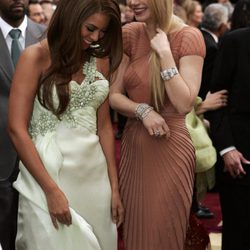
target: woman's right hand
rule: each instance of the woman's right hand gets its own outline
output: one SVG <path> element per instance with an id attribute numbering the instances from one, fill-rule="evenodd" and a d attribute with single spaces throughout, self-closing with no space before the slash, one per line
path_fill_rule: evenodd
<path id="1" fill-rule="evenodd" d="M 70 212 L 69 207 L 68 201 L 64 193 L 58 188 L 57 188 L 52 191 L 47 193 L 46 192 L 46 196 L 48 207 L 48 208 L 51 218 L 53 224 L 56 229 L 58 229 L 58 222 L 59 222 L 68 226 L 72 224 L 72 220 Z"/>
<path id="2" fill-rule="evenodd" d="M 166 136 L 166 138 L 169 138 L 170 136 L 170 131 L 168 126 L 166 122 L 162 116 L 155 111 L 153 110 L 148 113 L 148 115 L 144 118 L 143 118 L 142 122 L 144 126 L 147 130 L 150 135 L 153 136 L 159 137 Z"/>

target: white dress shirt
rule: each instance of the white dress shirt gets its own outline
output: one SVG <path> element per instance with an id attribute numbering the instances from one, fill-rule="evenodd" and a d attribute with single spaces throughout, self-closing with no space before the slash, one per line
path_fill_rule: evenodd
<path id="1" fill-rule="evenodd" d="M 218 38 L 214 33 L 207 29 L 202 27 L 201 30 L 203 30 L 210 34 L 212 36 L 216 43 L 218 43 L 219 38 L 218 40 Z"/>
<path id="2" fill-rule="evenodd" d="M 19 38 L 19 41 L 22 47 L 23 50 L 25 47 L 26 30 L 28 21 L 27 20 L 27 16 L 25 16 L 23 22 L 21 23 L 19 27 L 13 27 L 6 22 L 0 17 L 0 29 L 1 29 L 6 42 L 10 53 L 11 49 L 11 47 L 12 39 L 9 34 L 9 32 L 13 29 L 19 29 L 21 32 L 21 34 Z"/>

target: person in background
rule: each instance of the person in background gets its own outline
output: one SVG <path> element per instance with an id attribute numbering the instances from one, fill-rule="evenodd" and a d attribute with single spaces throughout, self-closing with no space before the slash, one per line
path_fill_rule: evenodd
<path id="1" fill-rule="evenodd" d="M 201 86 L 198 96 L 202 98 L 202 102 L 198 105 L 197 104 L 196 113 L 198 115 L 203 115 L 203 117 L 206 117 L 207 112 L 223 107 L 227 105 L 227 90 L 222 90 L 215 93 L 210 94 L 211 79 L 214 63 L 218 50 L 218 44 L 219 40 L 225 33 L 228 29 L 228 12 L 227 8 L 222 5 L 223 4 L 215 3 L 207 6 L 204 13 L 201 25 L 201 31 L 204 38 L 205 43 L 206 47 L 206 56 L 204 62 L 202 73 L 202 77 Z M 213 188 L 215 184 L 216 180 L 214 168 L 207 169 L 207 171 L 197 175 L 196 182 L 196 190 L 197 202 L 194 198 L 193 209 L 198 218 L 210 218 L 214 216 L 210 209 L 201 204 L 206 191 Z M 209 122 L 204 119 L 204 122 L 206 125 L 209 132 Z"/>
<path id="2" fill-rule="evenodd" d="M 46 20 L 45 24 L 48 26 L 52 17 L 53 14 L 57 6 L 52 0 L 43 0 L 40 2 L 40 6 L 41 5 L 46 18 Z"/>
<path id="3" fill-rule="evenodd" d="M 108 80 L 113 71 L 118 67 L 122 58 L 122 38 L 119 6 L 115 0 L 60 0 L 47 32 L 47 39 L 28 48 L 22 54 L 14 76 L 10 95 L 8 129 L 21 161 L 19 165 L 20 171 L 17 179 L 13 185 L 19 191 L 18 230 L 16 240 L 16 250 L 36 250 L 40 249 L 59 250 L 117 250 L 117 227 L 123 222 L 123 210 L 118 189 L 118 180 L 116 170 L 113 129 L 110 121 L 108 100 L 109 86 Z"/>
<path id="4" fill-rule="evenodd" d="M 240 28 L 242 28 L 250 26 L 250 0 L 239 0 L 235 5 L 234 10 L 232 14 L 231 21 L 231 31 Z"/>
<path id="5" fill-rule="evenodd" d="M 184 249 L 185 240 L 192 199 L 195 162 L 195 154 L 193 145 L 185 124 L 185 116 L 193 107 L 200 85 L 203 61 L 205 54 L 205 47 L 202 35 L 198 29 L 186 25 L 177 17 L 173 15 L 173 0 L 128 0 L 128 4 L 134 12 L 137 21 L 123 26 L 123 33 L 124 55 L 123 60 L 112 82 L 110 96 L 110 104 L 116 110 L 127 116 L 128 120 L 122 136 L 121 158 L 119 171 L 120 183 L 120 190 L 125 209 L 124 232 L 125 249 L 130 250 L 169 250 Z"/>
<path id="6" fill-rule="evenodd" d="M 185 6 L 186 11 L 187 15 L 187 25 L 189 25 L 195 27 L 199 27 L 202 21 L 203 13 L 201 4 L 198 1 L 192 0 L 187 2 Z"/>
<path id="7" fill-rule="evenodd" d="M 12 184 L 16 179 L 18 171 L 18 159 L 17 154 L 12 144 L 7 131 L 8 102 L 11 83 L 17 61 L 22 50 L 30 45 L 38 42 L 42 37 L 44 35 L 45 27 L 35 23 L 25 15 L 28 5 L 28 0 L 21 0 L 17 1 L 13 0 L 1 0 L 0 3 L 0 243 L 2 246 L 3 250 L 15 250 L 15 245 L 17 210 L 18 196 L 17 192 L 13 189 Z"/>
<path id="8" fill-rule="evenodd" d="M 119 6 L 121 14 L 121 22 L 122 24 L 125 23 L 125 9 L 126 5 L 122 3 L 119 3 Z"/>
<path id="9" fill-rule="evenodd" d="M 235 250 L 237 249 L 246 250 L 250 249 L 250 222 L 249 215 L 250 193 L 250 150 L 250 124 L 249 120 L 250 114 L 249 102 L 250 96 L 250 87 L 249 89 L 250 76 L 249 72 L 250 68 L 250 59 L 249 55 L 250 47 L 250 27 L 233 30 L 227 33 L 223 38 L 220 45 L 214 67 L 211 83 L 211 93 L 226 89 L 228 92 L 228 105 L 209 113 L 209 117 L 212 138 L 214 143 L 222 158 L 223 164 L 218 170 L 218 190 L 219 190 L 223 224 L 222 229 L 222 250 Z"/>
<path id="10" fill-rule="evenodd" d="M 228 29 L 228 13 L 227 9 L 223 5 L 218 3 L 214 3 L 207 6 L 204 13 L 201 25 L 201 31 L 204 38 L 205 43 L 206 47 L 206 55 L 203 68 L 202 75 L 202 80 L 200 89 L 198 94 L 204 101 L 199 107 L 198 113 L 204 113 L 215 108 L 220 108 L 222 103 L 221 104 L 220 100 L 225 100 L 223 97 L 223 93 L 220 92 L 216 94 L 209 93 L 211 84 L 211 77 L 214 65 L 214 63 L 218 50 L 218 44 L 219 40 L 225 33 Z M 217 102 L 213 104 L 213 100 L 217 100 Z M 217 103 L 216 107 L 213 105 Z"/>
<path id="11" fill-rule="evenodd" d="M 174 3 L 174 7 L 173 11 L 175 15 L 182 19 L 185 24 L 187 21 L 187 14 L 185 8 L 179 4 L 177 4 L 179 3 L 175 1 Z"/>
<path id="12" fill-rule="evenodd" d="M 249 26 L 250 14 L 250 5 L 248 0 L 241 0 L 236 3 L 231 20 L 231 29 L 229 33 L 222 42 L 221 48 L 222 52 L 218 51 L 219 55 L 216 61 L 215 67 L 218 65 L 222 72 L 218 72 L 216 67 L 214 70 L 215 82 L 222 80 L 224 84 L 218 83 L 218 90 L 225 86 L 229 91 L 229 99 L 228 103 L 229 107 L 222 109 L 217 112 L 208 113 L 211 125 L 212 133 L 215 142 L 219 152 L 222 157 L 218 157 L 220 164 L 217 168 L 218 181 L 218 188 L 220 195 L 220 199 L 222 211 L 223 226 L 222 231 L 222 250 L 241 249 L 250 249 L 249 236 L 246 231 L 249 227 L 248 222 L 248 208 L 244 207 L 247 202 L 249 183 L 249 166 L 244 158 L 249 159 L 247 140 L 249 140 L 247 129 L 248 124 L 247 120 L 248 112 L 244 105 L 248 106 L 248 97 L 249 91 L 247 82 L 249 81 L 248 72 L 250 65 L 248 55 L 249 45 L 248 38 L 250 33 L 249 29 L 241 29 Z M 226 71 L 238 67 L 234 75 L 225 76 Z M 232 51 L 232 43 L 237 46 L 242 46 L 236 51 Z M 239 172 L 243 171 L 240 177 L 235 177 L 234 171 Z M 217 91 L 217 86 L 212 83 L 212 90 Z M 240 224 L 239 230 L 233 232 L 233 227 L 237 229 Z M 222 65 L 225 61 L 228 68 Z M 227 140 L 222 136 L 229 136 Z M 240 104 L 234 104 L 240 100 Z M 241 201 L 241 194 L 244 198 Z M 233 56 L 228 54 L 233 52 Z M 232 188 L 234 192 L 230 193 Z M 231 194 L 233 196 L 230 202 Z M 219 119 L 220 115 L 224 116 Z M 215 131 L 218 127 L 219 131 Z"/>
<path id="13" fill-rule="evenodd" d="M 29 0 L 28 11 L 27 13 L 29 18 L 35 22 L 41 24 L 45 24 L 46 22 L 46 20 L 44 12 L 39 2 L 40 1 L 35 0 L 31 0 L 30 2 Z"/>
<path id="14" fill-rule="evenodd" d="M 124 13 L 125 17 L 125 23 L 129 23 L 135 21 L 135 15 L 133 10 L 128 6 L 126 6 L 125 9 Z"/>

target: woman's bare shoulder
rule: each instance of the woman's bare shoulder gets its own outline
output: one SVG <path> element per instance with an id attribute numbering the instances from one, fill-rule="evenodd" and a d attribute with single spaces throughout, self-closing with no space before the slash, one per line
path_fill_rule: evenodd
<path id="1" fill-rule="evenodd" d="M 32 67 L 38 67 L 43 71 L 47 68 L 50 62 L 50 58 L 49 51 L 46 40 L 44 40 L 40 42 L 32 45 L 26 48 L 23 52 L 21 56 L 20 61 L 26 65 Z"/>

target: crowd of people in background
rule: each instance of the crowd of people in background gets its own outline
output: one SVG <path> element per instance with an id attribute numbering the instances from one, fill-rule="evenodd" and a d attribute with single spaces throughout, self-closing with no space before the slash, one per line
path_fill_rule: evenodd
<path id="1" fill-rule="evenodd" d="M 54 93 L 52 88 L 47 88 L 47 101 L 40 97 L 41 85 L 54 77 L 61 80 L 58 74 L 75 81 L 82 81 L 82 70 L 79 65 L 81 60 L 93 68 L 96 74 L 92 82 L 108 79 L 110 83 L 109 108 L 107 98 L 100 106 L 103 112 L 91 118 L 100 130 L 101 149 L 94 152 L 103 156 L 109 164 L 102 163 L 103 167 L 108 169 L 108 174 L 101 174 L 105 181 L 103 188 L 105 195 L 104 203 L 111 201 L 111 206 L 105 206 L 105 216 L 109 217 L 106 225 L 110 229 L 105 232 L 97 226 L 98 220 L 93 219 L 90 209 L 80 208 L 83 217 L 89 213 L 88 218 L 96 228 L 97 239 L 89 234 L 85 243 L 91 246 L 87 249 L 115 249 L 114 242 L 117 238 L 110 221 L 120 225 L 123 221 L 123 205 L 125 213 L 123 228 L 123 238 L 126 250 L 207 250 L 211 249 L 208 234 L 198 219 L 214 217 L 213 211 L 203 205 L 203 201 L 206 191 L 214 189 L 219 192 L 223 223 L 222 230 L 222 250 L 250 250 L 250 171 L 248 170 L 250 162 L 250 111 L 249 107 L 250 89 L 250 0 L 142 0 L 100 0 L 108 10 L 104 12 L 113 22 L 105 24 L 105 17 L 101 17 L 101 27 L 97 37 L 91 38 L 81 57 L 66 63 L 70 56 L 66 53 L 58 57 L 54 57 L 62 41 L 57 40 L 54 25 L 61 18 L 68 18 L 58 13 L 58 7 L 69 14 L 70 10 L 66 11 L 67 0 L 8 0 L 0 0 L 0 224 L 0 250 L 36 250 L 36 244 L 27 243 L 29 231 L 23 228 L 19 220 L 19 232 L 16 239 L 18 218 L 35 227 L 35 219 L 24 212 L 25 208 L 40 213 L 37 207 L 29 204 L 26 196 L 34 194 L 21 190 L 25 179 L 30 177 L 19 159 L 29 166 L 34 164 L 34 159 L 40 164 L 36 152 L 33 159 L 27 157 L 23 150 L 27 142 L 20 138 L 20 143 L 15 142 L 17 133 L 23 134 L 14 123 L 18 117 L 14 105 L 25 104 L 18 94 L 18 79 L 32 81 L 35 75 L 37 89 L 31 91 L 27 98 L 38 96 L 38 101 L 61 122 L 61 113 L 52 109 L 50 96 Z M 201 120 L 216 150 L 217 162 L 201 173 L 197 168 L 195 161 L 195 151 L 185 124 L 185 115 L 192 111 Z M 37 53 L 47 62 L 40 66 L 41 72 L 26 79 L 22 79 L 22 74 L 28 75 L 31 66 L 20 67 L 13 79 L 18 59 L 22 51 L 27 47 L 38 42 L 42 45 L 42 53 L 40 48 L 33 50 L 33 54 Z M 117 124 L 115 139 L 121 140 L 121 160 L 119 168 L 119 190 L 113 154 L 113 143 L 107 144 L 104 140 L 114 140 L 110 133 L 110 121 L 102 117 L 109 114 L 113 123 Z M 71 211 L 68 206 L 63 194 L 59 198 L 68 210 L 61 216 L 49 214 L 55 228 L 58 224 L 72 225 Z M 107 27 L 112 27 L 117 33 L 116 42 L 123 38 L 123 51 L 116 52 L 102 38 L 111 33 Z M 27 167 L 37 181 L 33 188 L 39 190 L 38 184 L 43 187 L 47 185 L 32 168 Z M 108 57 L 110 61 L 110 73 L 106 62 L 98 59 L 97 64 L 90 65 L 91 57 Z M 91 0 L 81 0 L 87 4 L 81 5 L 79 0 L 76 6 L 89 8 L 90 17 L 96 13 L 90 11 Z M 55 64 L 59 59 L 66 71 L 48 66 L 52 60 Z M 119 6 L 121 35 L 114 16 L 118 13 L 113 4 Z M 20 61 L 25 66 L 25 60 L 35 66 L 36 60 L 28 56 Z M 28 116 L 25 112 L 18 122 L 23 124 L 29 123 Z M 8 104 L 12 80 L 15 88 L 12 92 L 10 111 Z M 52 202 L 46 193 L 49 209 L 53 210 Z M 98 27 L 92 25 L 87 32 L 94 33 Z M 105 133 L 100 125 L 95 119 L 104 121 Z M 17 190 L 22 194 L 18 212 L 18 194 Z M 83 11 L 83 24 L 89 16 Z M 33 98 L 27 106 L 37 105 Z M 40 41 L 48 35 L 49 43 Z M 67 198 L 75 195 L 70 190 L 67 194 Z M 107 209 L 112 210 L 112 216 L 107 216 Z M 40 122 L 36 122 L 37 130 L 41 129 Z M 62 30 L 66 29 L 68 24 L 64 21 Z M 58 93 L 68 93 L 63 87 Z M 87 225 L 82 231 L 85 235 L 88 230 Z M 17 182 L 18 168 L 22 168 Z M 33 239 L 39 243 L 41 239 L 37 236 Z M 12 35 L 12 30 L 18 30 L 18 34 Z M 68 111 L 65 104 L 62 114 Z M 100 25 L 94 17 L 93 24 Z M 59 227 L 63 239 L 64 230 Z M 109 232 L 108 242 L 104 235 Z M 55 49 L 53 39 L 58 42 Z M 51 19 L 57 12 L 57 19 Z M 61 97 L 60 104 L 66 100 Z M 99 50 L 99 41 L 103 47 Z M 41 150 L 39 157 L 44 157 Z M 95 99 L 102 98 L 96 94 Z M 75 218 L 73 224 L 77 224 Z"/>

